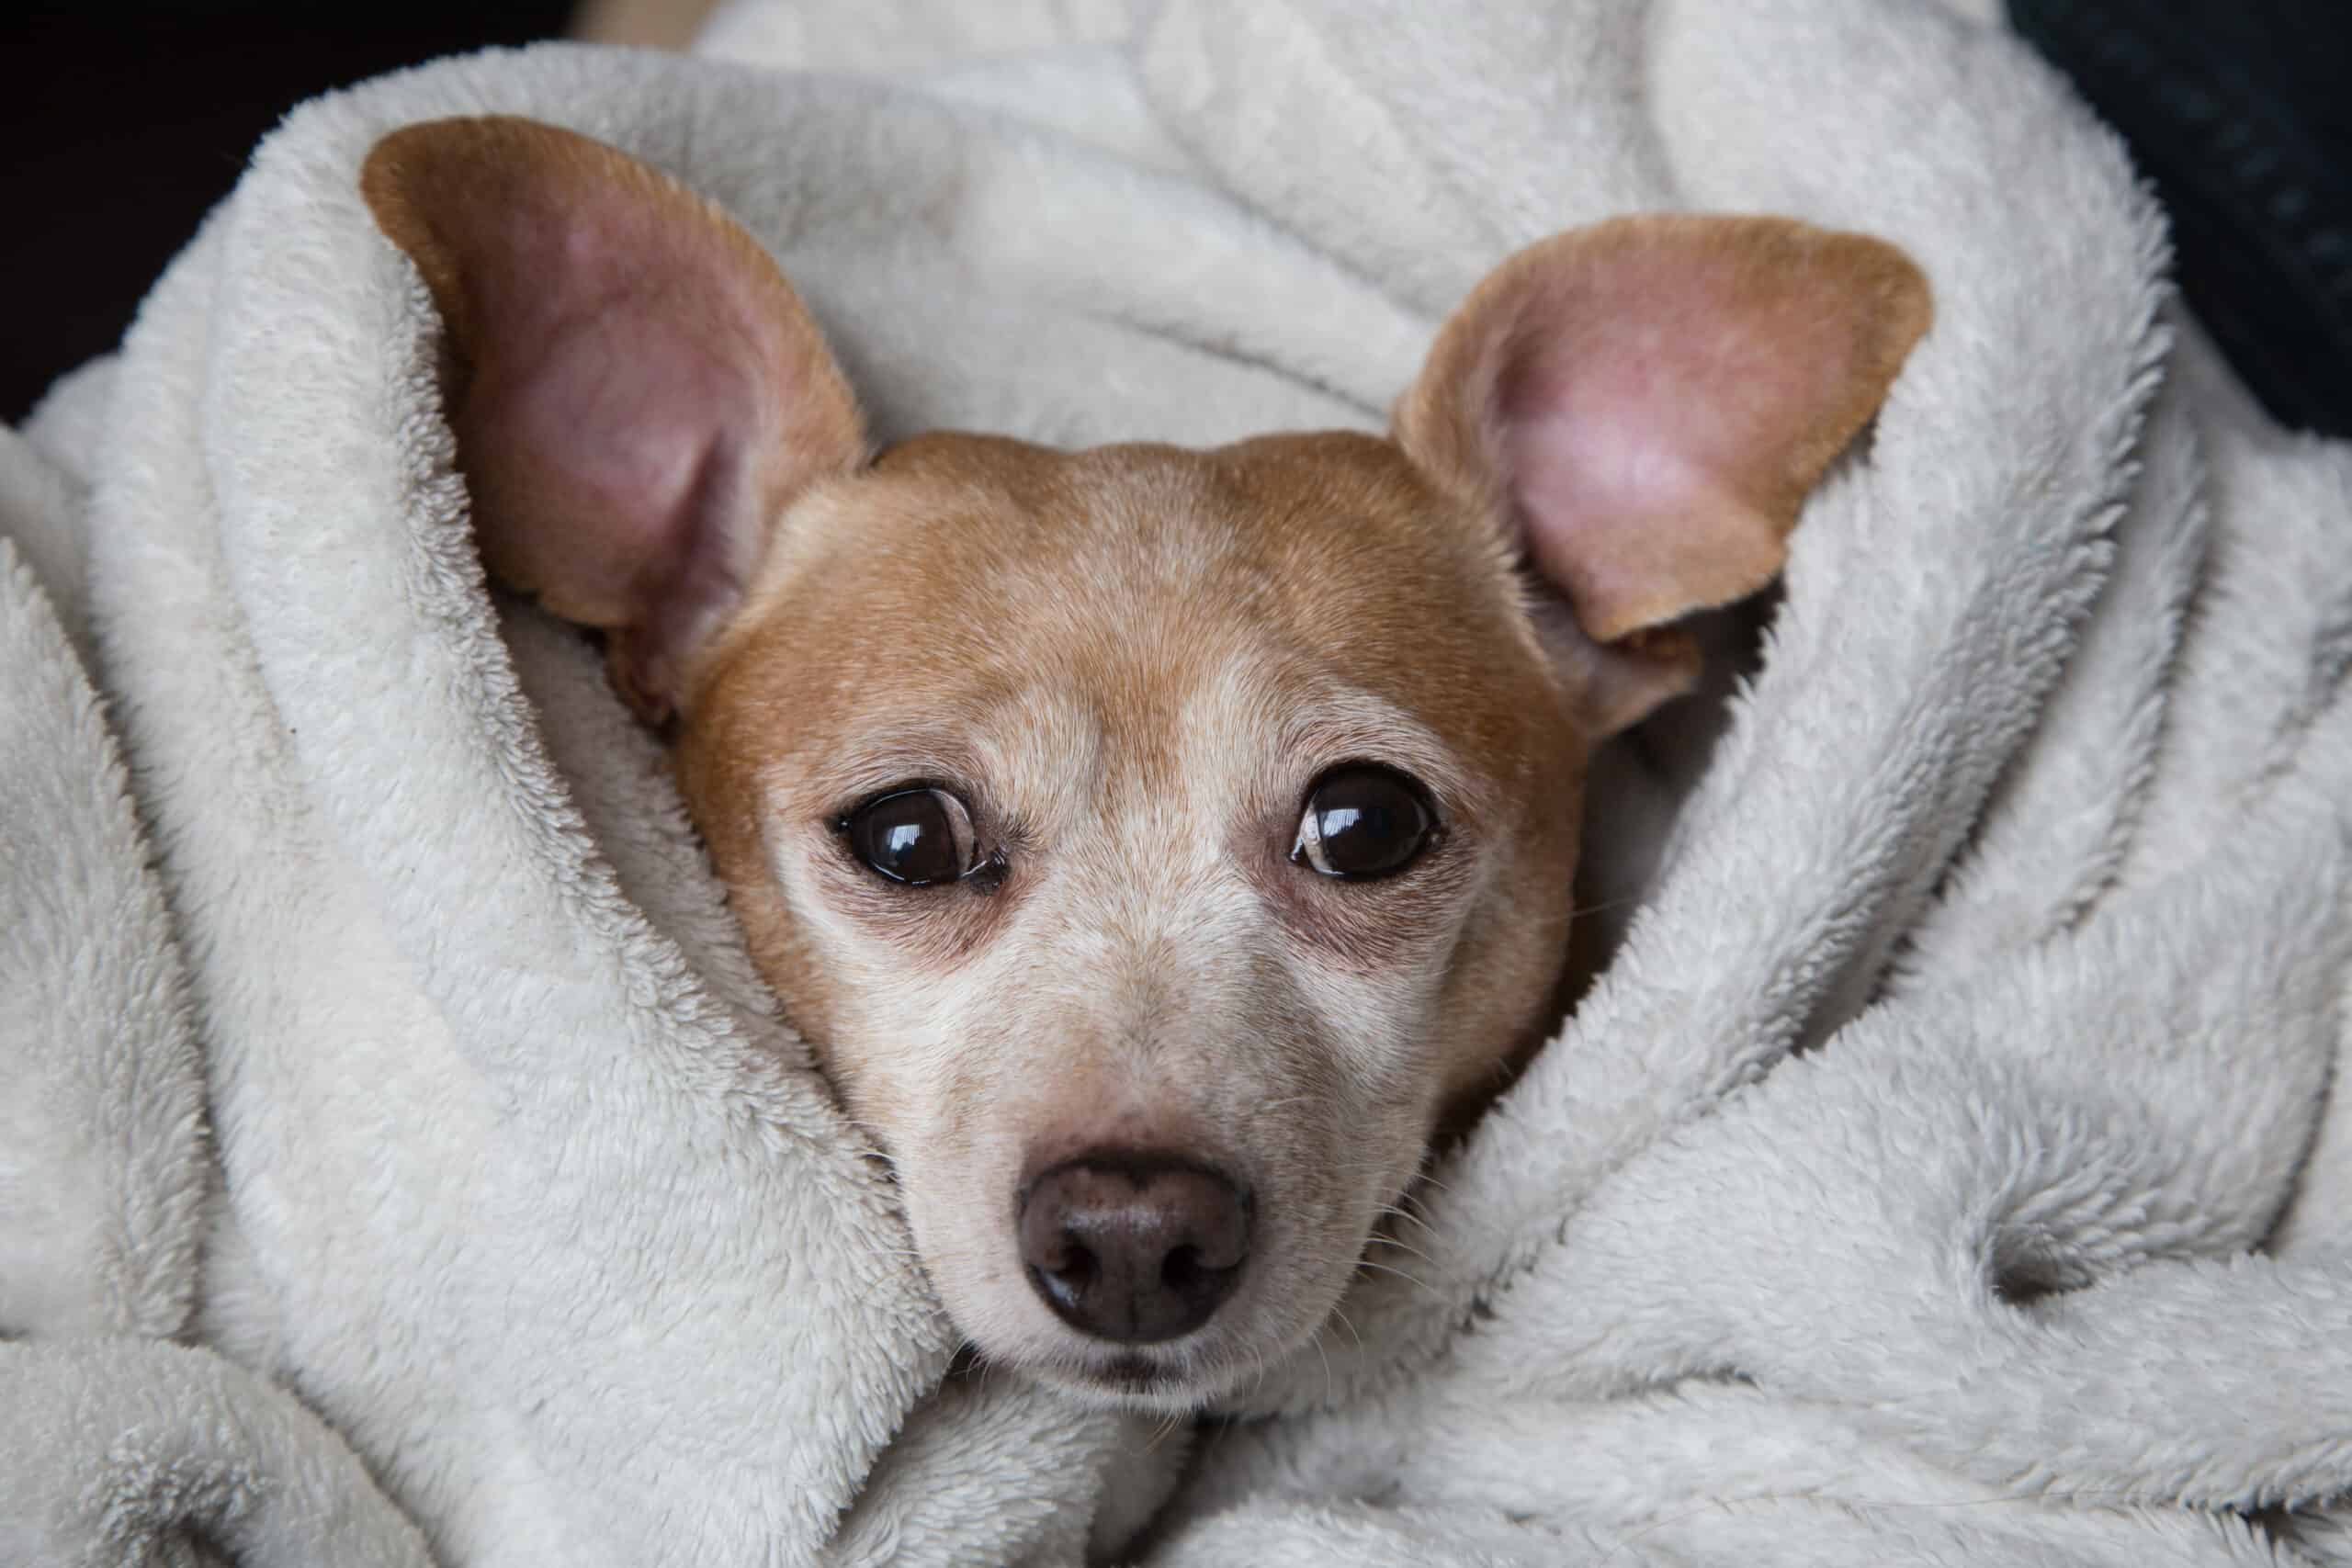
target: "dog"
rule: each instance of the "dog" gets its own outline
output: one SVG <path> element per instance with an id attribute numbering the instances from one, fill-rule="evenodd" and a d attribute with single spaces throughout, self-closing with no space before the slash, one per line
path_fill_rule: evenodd
<path id="1" fill-rule="evenodd" d="M 677 782 L 761 970 L 853 1117 L 892 1165 L 924 1269 L 977 1353 L 1099 1403 L 1189 1412 L 1314 1336 L 1333 1312 L 1379 1223 L 1413 1186 L 1441 1121 L 1474 1111 L 1557 1023 L 1586 773 L 1596 747 L 1692 685 L 1700 663 L 1688 619 L 1770 583 L 1804 495 L 1870 420 L 1933 311 L 1922 273 L 1889 243 L 1777 218 L 1650 214 L 1547 238 L 1500 264 L 1444 322 L 1387 435 L 1274 433 L 1209 451 L 1134 444 L 1064 452 L 994 435 L 931 433 L 874 452 L 855 399 L 806 310 L 765 251 L 714 205 L 609 146 L 541 123 L 492 116 L 410 125 L 373 148 L 360 186 L 379 227 L 420 271 L 445 324 L 446 404 L 487 571 L 603 638 L 614 688 L 672 741 Z"/>

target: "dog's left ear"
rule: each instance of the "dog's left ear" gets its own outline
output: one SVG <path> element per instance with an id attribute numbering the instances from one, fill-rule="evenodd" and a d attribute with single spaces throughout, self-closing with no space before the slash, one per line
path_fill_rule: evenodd
<path id="1" fill-rule="evenodd" d="M 1905 254 L 1883 242 L 1780 219 L 1656 215 L 1616 220 L 1555 236 L 1512 256 L 1485 279 L 1442 327 L 1419 378 L 1396 408 L 1396 435 L 1411 458 L 1453 492 L 1509 521 L 1529 562 L 1574 611 L 1563 658 L 1588 726 L 1604 735 L 1634 722 L 1696 678 L 1697 649 L 1673 622 L 1756 592 L 1778 572 L 1804 497 L 1871 415 L 1933 314 L 1928 282 Z"/>

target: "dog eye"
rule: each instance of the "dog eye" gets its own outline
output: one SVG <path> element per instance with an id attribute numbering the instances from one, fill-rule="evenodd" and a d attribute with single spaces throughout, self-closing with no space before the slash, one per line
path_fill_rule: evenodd
<path id="1" fill-rule="evenodd" d="M 853 852 L 868 867 L 889 881 L 916 886 L 956 881 L 974 870 L 978 861 L 977 839 L 967 807 L 955 795 L 933 787 L 911 787 L 888 793 L 854 810 L 842 823 Z"/>
<path id="2" fill-rule="evenodd" d="M 1309 794 L 1291 857 L 1322 874 L 1343 879 L 1371 879 L 1400 871 L 1421 853 L 1431 837 L 1432 818 L 1420 792 L 1408 779 L 1384 768 L 1359 764 L 1334 769 L 1317 781 Z"/>

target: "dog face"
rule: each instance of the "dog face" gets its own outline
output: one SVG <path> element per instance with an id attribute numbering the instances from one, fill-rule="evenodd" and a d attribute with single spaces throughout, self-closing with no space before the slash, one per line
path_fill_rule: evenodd
<path id="1" fill-rule="evenodd" d="M 1441 1100 L 1485 1081 L 1501 1053 L 1539 1027 L 1563 951 L 1585 732 L 1564 700 L 1505 562 L 1390 444 L 1355 435 L 1275 436 L 1210 453 L 1122 446 L 1065 456 L 1016 443 L 952 435 L 917 439 L 802 504 L 709 662 L 680 745 L 681 773 L 759 960 L 856 1116 L 892 1155 L 922 1257 L 964 1328 L 992 1354 L 1088 1387 L 1187 1401 L 1314 1330 L 1337 1297 L 1378 1212 L 1411 1178 Z"/>
<path id="2" fill-rule="evenodd" d="M 758 246 L 706 204 L 608 148 L 530 122 L 486 118 L 411 127 L 379 144 L 362 185 L 381 226 L 419 265 L 449 328 L 451 412 L 490 569 L 606 637 L 616 687 L 650 718 L 675 721 L 679 780 L 761 966 L 855 1117 L 894 1162 L 924 1267 L 982 1353 L 1094 1397 L 1168 1410 L 1193 1406 L 1314 1335 L 1338 1300 L 1379 1216 L 1411 1183 L 1440 1110 L 1476 1098 L 1547 1025 L 1566 942 L 1581 781 L 1590 747 L 1688 684 L 1696 655 L 1673 621 L 1767 581 L 1804 493 L 1872 411 L 1928 314 L 1917 272 L 1884 244 L 1772 220 L 1634 220 L 1555 239 L 1504 264 L 1446 325 L 1391 437 L 1276 434 L 1207 452 L 1135 445 L 1068 454 L 989 436 L 930 434 L 868 458 L 854 402 L 796 298 Z"/>

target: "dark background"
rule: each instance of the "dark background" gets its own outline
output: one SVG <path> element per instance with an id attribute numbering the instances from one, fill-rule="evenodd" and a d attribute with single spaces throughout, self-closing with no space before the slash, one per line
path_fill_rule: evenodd
<path id="1" fill-rule="evenodd" d="M 20 420 L 54 376 L 116 344 L 147 287 L 238 175 L 248 150 L 288 107 L 323 90 L 449 52 L 559 36 L 570 18 L 570 0 L 464 5 L 440 0 L 104 4 L 36 4 L 0 25 L 0 293 L 9 315 L 0 337 L 0 420 Z M 2287 423 L 2352 435 L 2352 0 L 2008 0 L 2017 28 L 2063 67 L 2129 141 L 2171 211 L 2183 291 L 2249 383 Z"/>
<path id="2" fill-rule="evenodd" d="M 206 214 L 234 185 L 251 148 L 293 106 L 325 90 L 451 52 L 560 36 L 571 12 L 570 0 L 462 4 L 448 0 L 316 0 L 307 5 L 255 0 L 183 4 L 35 4 L 0 22 L 0 300 L 8 313 L 0 338 L 0 421 L 18 422 L 55 376 L 117 344 L 143 294 Z"/>

